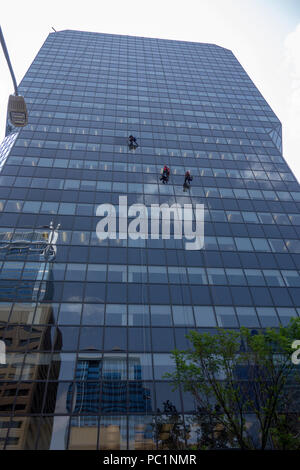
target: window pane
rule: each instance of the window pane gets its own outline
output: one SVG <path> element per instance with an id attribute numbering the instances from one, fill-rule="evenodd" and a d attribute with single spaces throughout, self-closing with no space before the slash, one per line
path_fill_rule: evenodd
<path id="1" fill-rule="evenodd" d="M 128 266 L 128 282 L 135 282 L 140 283 L 147 282 L 147 268 L 144 266 Z"/>
<path id="2" fill-rule="evenodd" d="M 190 284 L 207 284 L 207 277 L 204 268 L 187 268 L 188 272 L 189 280 Z"/>
<path id="3" fill-rule="evenodd" d="M 196 326 L 203 327 L 215 327 L 216 325 L 216 321 L 214 313 L 213 307 L 207 306 L 194 306 L 194 311 L 196 323 Z"/>
<path id="4" fill-rule="evenodd" d="M 149 306 L 147 305 L 128 305 L 128 325 L 135 326 L 146 326 L 150 325 L 150 321 Z"/>
<path id="5" fill-rule="evenodd" d="M 284 282 L 281 275 L 279 271 L 275 270 L 263 270 L 263 273 L 265 277 L 268 286 L 275 286 L 282 287 L 284 286 Z"/>
<path id="6" fill-rule="evenodd" d="M 126 282 L 127 280 L 127 268 L 126 266 L 118 265 L 109 265 L 108 268 L 108 281 L 117 282 Z"/>
<path id="7" fill-rule="evenodd" d="M 255 285 L 259 286 L 261 285 L 265 285 L 265 280 L 260 270 L 250 269 L 245 269 L 244 271 L 249 285 Z"/>
<path id="8" fill-rule="evenodd" d="M 86 264 L 77 264 L 73 263 L 67 265 L 66 274 L 66 280 L 77 281 L 81 281 L 85 279 Z"/>
<path id="9" fill-rule="evenodd" d="M 104 305 L 98 304 L 85 304 L 84 306 L 83 304 L 82 323 L 84 325 L 103 325 L 104 323 Z"/>
<path id="10" fill-rule="evenodd" d="M 250 307 L 237 307 L 236 310 L 239 320 L 240 326 L 249 327 L 259 327 L 259 322 L 256 313 L 255 309 Z"/>
<path id="11" fill-rule="evenodd" d="M 167 271 L 165 267 L 157 267 L 150 266 L 148 267 L 149 277 L 149 282 L 158 283 L 166 283 L 168 282 L 167 275 Z"/>
<path id="12" fill-rule="evenodd" d="M 277 317 L 276 312 L 274 308 L 256 308 L 257 312 L 261 322 L 262 327 L 274 327 L 279 326 L 279 321 Z"/>
<path id="13" fill-rule="evenodd" d="M 238 324 L 236 316 L 233 307 L 215 307 L 218 324 L 219 327 L 238 327 Z"/>
<path id="14" fill-rule="evenodd" d="M 225 274 L 224 269 L 220 268 L 208 268 L 207 271 L 209 282 L 209 284 L 216 285 L 220 285 L 227 284 L 227 282 Z"/>
<path id="15" fill-rule="evenodd" d="M 106 265 L 94 264 L 90 264 L 88 265 L 87 276 L 87 281 L 104 282 L 106 281 L 106 273 L 107 267 Z"/>
<path id="16" fill-rule="evenodd" d="M 226 273 L 229 284 L 234 285 L 247 285 L 246 280 L 244 276 L 243 270 L 239 269 L 231 269 L 227 268 L 226 271 Z"/>
<path id="17" fill-rule="evenodd" d="M 185 306 L 174 306 L 172 307 L 173 313 L 173 317 L 174 325 L 177 326 L 187 326 L 191 325 L 194 326 L 194 322 L 193 311 L 191 306 Z"/>
<path id="18" fill-rule="evenodd" d="M 127 309 L 126 305 L 118 304 L 109 304 L 107 305 L 106 306 L 106 317 L 105 321 L 107 325 L 121 325 L 126 326 L 127 324 Z"/>
<path id="19" fill-rule="evenodd" d="M 165 305 L 158 305 L 154 306 L 152 305 L 150 306 L 151 312 L 151 322 L 153 326 L 168 326 L 172 324 L 171 315 L 171 309 L 169 306 Z"/>
<path id="20" fill-rule="evenodd" d="M 296 271 L 291 270 L 289 271 L 282 271 L 282 274 L 284 278 L 285 282 L 288 287 L 300 287 L 300 277 L 298 272 Z"/>
<path id="21" fill-rule="evenodd" d="M 158 380 L 167 380 L 163 377 L 165 373 L 176 371 L 175 370 L 175 363 L 173 358 L 168 354 L 160 353 L 162 354 L 153 354 L 154 367 L 154 371 L 155 379 Z"/>
<path id="22" fill-rule="evenodd" d="M 246 238 L 235 238 L 236 245 L 238 250 L 243 251 L 253 251 L 253 249 L 250 240 Z"/>
<path id="23" fill-rule="evenodd" d="M 188 282 L 187 278 L 186 269 L 183 267 L 168 267 L 169 281 L 171 283 L 175 283 L 179 284 L 186 283 Z"/>

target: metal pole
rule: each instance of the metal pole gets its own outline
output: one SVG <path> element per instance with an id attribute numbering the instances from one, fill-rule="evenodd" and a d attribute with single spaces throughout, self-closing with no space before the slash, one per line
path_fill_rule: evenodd
<path id="1" fill-rule="evenodd" d="M 0 27 L 0 40 L 5 57 L 9 68 L 13 83 L 15 91 L 15 95 L 18 96 L 18 92 L 16 79 L 14 74 L 12 66 L 10 60 L 4 37 L 2 32 L 1 25 Z"/>

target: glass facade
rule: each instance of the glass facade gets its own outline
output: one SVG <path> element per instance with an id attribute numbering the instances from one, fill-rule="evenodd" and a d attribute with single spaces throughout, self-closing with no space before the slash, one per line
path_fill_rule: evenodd
<path id="1" fill-rule="evenodd" d="M 233 329 L 245 326 L 255 329 L 285 324 L 300 312 L 300 213 L 300 187 L 282 156 L 281 123 L 230 50 L 215 45 L 74 31 L 61 31 L 49 35 L 20 84 L 20 93 L 25 96 L 29 112 L 29 125 L 20 131 L 7 125 L 7 134 L 0 151 L 0 339 L 6 343 L 6 364 L 0 364 L 0 449 L 162 449 L 171 427 L 160 425 L 168 400 L 175 406 L 182 424 L 188 424 L 194 410 L 194 400 L 181 390 L 174 392 L 164 374 L 174 368 L 170 355 L 171 349 L 188 347 L 186 335 L 190 329 L 214 333 L 216 326 Z M 102 203 L 118 204 L 119 195 L 126 195 L 130 204 L 205 204 L 205 245 L 203 250 L 186 251 L 182 239 L 114 239 L 100 241 L 96 236 L 97 208 Z M 182 185 L 187 169 L 193 176 L 192 188 L 184 193 Z M 160 173 L 166 163 L 170 169 L 169 184 L 161 184 Z M 47 248 L 54 229 L 49 228 L 52 221 L 57 232 L 50 259 Z M 132 150 L 126 144 L 129 134 L 136 136 L 139 146 Z M 185 446 L 193 444 L 196 433 L 187 433 Z"/>

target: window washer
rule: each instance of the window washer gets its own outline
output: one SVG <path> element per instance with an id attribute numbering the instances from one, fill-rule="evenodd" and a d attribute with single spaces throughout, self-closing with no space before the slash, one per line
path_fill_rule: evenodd
<path id="1" fill-rule="evenodd" d="M 184 183 L 188 183 L 189 184 L 193 179 L 189 170 L 187 170 L 185 174 L 185 178 Z"/>
<path id="2" fill-rule="evenodd" d="M 166 164 L 163 169 L 163 172 L 161 178 L 160 176 L 160 180 L 162 180 L 163 184 L 166 184 L 168 182 L 170 173 L 170 169 L 169 169 Z"/>
<path id="3" fill-rule="evenodd" d="M 183 185 L 183 191 L 186 192 L 190 187 L 190 183 L 193 179 L 193 177 L 191 175 L 189 170 L 187 170 L 185 174 L 185 177 Z"/>
<path id="4" fill-rule="evenodd" d="M 130 135 L 128 139 L 129 141 L 129 147 L 135 149 L 139 146 L 138 145 L 135 137 L 131 135 Z"/>

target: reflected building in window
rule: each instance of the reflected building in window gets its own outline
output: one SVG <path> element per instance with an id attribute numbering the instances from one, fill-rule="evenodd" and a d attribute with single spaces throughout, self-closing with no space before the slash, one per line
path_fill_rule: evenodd
<path id="1" fill-rule="evenodd" d="M 153 413 L 151 392 L 143 383 L 141 364 L 137 357 L 129 359 L 130 365 L 134 372 L 134 379 L 127 382 L 127 358 L 123 355 L 107 355 L 103 358 L 99 354 L 89 351 L 87 355 L 81 353 L 78 358 L 74 384 L 70 386 L 67 396 L 67 409 L 72 414 L 69 446 L 70 450 L 94 448 L 98 433 L 98 415 L 103 416 L 101 429 L 101 449 L 120 449 L 122 438 L 126 442 L 126 434 L 122 433 L 122 427 L 115 419 L 115 424 L 111 424 L 111 416 L 121 415 L 132 414 L 149 414 Z M 142 428 L 138 428 L 140 433 Z"/>
<path id="2" fill-rule="evenodd" d="M 16 234 L 14 239 L 10 238 L 7 233 L 3 232 L 0 247 L 3 259 L 23 260 L 28 258 L 32 260 L 29 278 L 30 282 L 24 284 L 18 291 L 19 303 L 1 302 L 0 307 L 2 320 L 6 317 L 8 321 L 6 327 L 1 320 L 0 329 L 1 339 L 6 343 L 6 353 L 7 364 L 0 366 L 0 411 L 3 415 L 0 431 L 3 436 L 9 431 L 6 448 L 10 450 L 33 449 L 38 435 L 43 448 L 50 447 L 53 419 L 43 420 L 29 416 L 44 413 L 53 413 L 55 404 L 55 397 L 59 372 L 59 362 L 51 363 L 49 354 L 52 349 L 59 351 L 61 340 L 59 329 L 56 330 L 55 335 L 51 335 L 51 325 L 55 324 L 52 306 L 43 303 L 49 294 L 47 287 L 51 272 L 51 263 L 45 261 L 44 251 L 47 246 L 48 232 L 28 232 Z M 20 275 L 18 270 L 20 261 L 11 264 L 12 271 L 5 272 L 5 266 L 2 270 L 2 279 L 15 279 Z M 14 287 L 10 281 L 4 289 L 2 280 L 0 284 L 1 294 L 7 300 L 14 300 Z M 9 416 L 12 412 L 16 416 L 11 424 Z M 47 378 L 51 381 L 48 386 L 46 391 L 46 382 Z"/>

